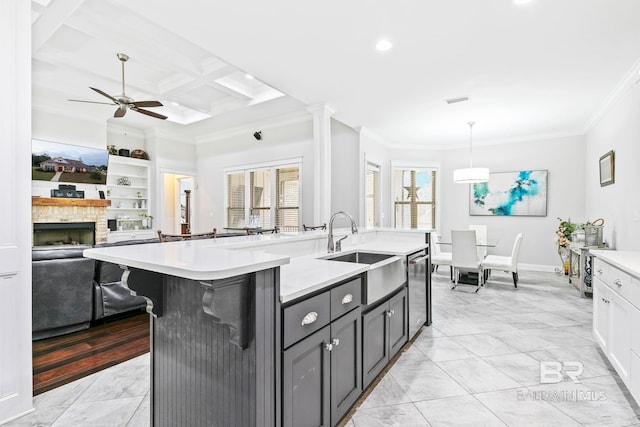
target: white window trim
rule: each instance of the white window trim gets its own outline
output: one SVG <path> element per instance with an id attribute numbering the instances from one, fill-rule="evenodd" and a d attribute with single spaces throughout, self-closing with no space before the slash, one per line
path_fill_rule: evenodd
<path id="1" fill-rule="evenodd" d="M 372 161 L 371 159 L 365 159 L 364 178 L 363 198 L 366 199 L 367 193 L 366 190 L 366 175 L 367 171 L 373 171 L 377 172 L 376 179 L 375 187 L 377 190 L 375 197 L 376 215 L 377 220 L 373 227 L 381 227 L 382 215 L 382 200 L 381 195 L 382 189 L 381 185 L 382 183 L 381 179 L 382 167 L 380 163 Z M 367 214 L 366 209 L 366 200 L 364 202 L 364 217 L 362 223 L 366 223 L 366 218 Z"/>
<path id="2" fill-rule="evenodd" d="M 437 161 L 414 161 L 392 160 L 390 162 L 390 170 L 389 185 L 392 190 L 389 195 L 390 221 L 390 227 L 394 228 L 395 208 L 395 204 L 393 198 L 393 182 L 395 170 L 402 169 L 436 169 L 438 178 L 436 182 L 436 214 L 435 218 L 436 226 L 436 231 L 441 224 L 441 189 L 442 173 L 441 162 Z"/>
<path id="3" fill-rule="evenodd" d="M 296 157 L 281 160 L 255 163 L 245 165 L 223 168 L 223 195 L 224 199 L 223 209 L 224 227 L 228 227 L 228 175 L 236 173 L 244 173 L 245 197 L 245 203 L 244 207 L 245 213 L 245 221 L 248 221 L 251 209 L 250 202 L 250 191 L 247 190 L 250 186 L 250 172 L 262 170 L 272 170 L 290 167 L 297 167 L 299 172 L 299 184 L 300 188 L 299 193 L 299 213 L 298 217 L 299 221 L 298 228 L 302 228 L 302 199 L 303 195 L 302 178 L 303 170 L 302 157 Z M 270 223 L 275 225 L 276 217 L 276 212 L 275 189 L 276 188 L 275 173 L 271 173 L 270 178 L 271 189 L 273 189 L 270 202 Z"/>

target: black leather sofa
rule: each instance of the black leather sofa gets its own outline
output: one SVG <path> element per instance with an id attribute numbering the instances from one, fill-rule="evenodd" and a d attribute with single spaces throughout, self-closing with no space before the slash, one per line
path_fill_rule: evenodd
<path id="1" fill-rule="evenodd" d="M 121 283 L 122 269 L 116 264 L 99 261 L 83 257 L 83 251 L 92 247 L 87 245 L 65 246 L 40 246 L 32 248 L 32 339 L 37 340 L 66 334 L 89 328 L 92 323 L 115 315 L 137 310 L 142 311 L 146 306 L 146 301 L 141 297 L 131 295 L 128 289 Z M 158 238 L 97 245 L 96 247 L 159 242 Z"/>
<path id="2" fill-rule="evenodd" d="M 92 283 L 95 272 L 95 263 L 93 259 L 83 258 L 83 250 L 92 247 L 83 245 L 73 246 L 57 246 L 33 247 L 32 255 L 32 338 L 36 340 L 69 333 L 88 328 L 93 317 L 93 294 Z"/>

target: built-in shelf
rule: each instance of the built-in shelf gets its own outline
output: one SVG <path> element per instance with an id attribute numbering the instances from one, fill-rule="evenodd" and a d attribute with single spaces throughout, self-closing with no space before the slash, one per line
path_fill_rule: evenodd
<path id="1" fill-rule="evenodd" d="M 113 200 L 112 206 L 107 210 L 108 219 L 113 220 L 121 218 L 123 214 L 131 213 L 135 212 L 136 217 L 140 214 L 150 215 L 151 197 L 149 186 L 150 176 L 150 161 L 148 160 L 117 156 L 109 156 L 109 166 L 107 178 L 108 199 Z M 125 177 L 127 178 L 131 185 L 119 185 L 118 181 Z M 131 207 L 134 203 L 138 205 L 143 203 L 145 207 Z M 124 206 L 117 206 L 120 204 Z"/>

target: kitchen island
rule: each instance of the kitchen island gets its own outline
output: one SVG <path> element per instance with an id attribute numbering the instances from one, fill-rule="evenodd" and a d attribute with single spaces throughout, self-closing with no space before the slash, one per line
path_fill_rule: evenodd
<path id="1" fill-rule="evenodd" d="M 264 426 L 299 425 L 286 399 L 291 397 L 295 386 L 299 391 L 312 390 L 303 384 L 291 385 L 297 380 L 292 350 L 310 338 L 317 339 L 351 318 L 353 328 L 340 330 L 360 336 L 361 313 L 388 300 L 360 306 L 360 289 L 366 289 L 366 273 L 372 267 L 366 264 L 318 259 L 327 253 L 320 249 L 326 242 L 326 233 L 296 233 L 289 234 L 201 240 L 89 249 L 84 256 L 123 265 L 123 278 L 130 289 L 147 300 L 151 319 L 151 426 Z M 423 233 L 402 235 L 373 232 L 353 237 L 343 253 L 359 249 L 390 253 L 403 257 L 428 247 Z M 327 374 L 323 373 L 321 408 L 314 408 L 315 394 L 293 393 L 294 397 L 307 399 L 309 413 L 318 412 L 323 425 L 334 425 L 362 392 L 360 341 L 354 341 L 354 347 L 345 360 L 352 360 L 355 389 L 349 391 L 350 404 L 330 413 L 331 395 L 327 393 L 332 384 Z M 329 335 L 315 347 L 325 366 L 330 359 L 330 343 L 337 340 Z M 405 332 L 408 318 L 405 314 L 399 324 Z M 318 303 L 320 308 L 304 311 L 310 303 Z M 332 295 L 340 296 L 342 304 L 334 305 Z M 392 295 L 403 292 L 399 287 Z M 338 351 L 332 357 L 337 360 Z"/>

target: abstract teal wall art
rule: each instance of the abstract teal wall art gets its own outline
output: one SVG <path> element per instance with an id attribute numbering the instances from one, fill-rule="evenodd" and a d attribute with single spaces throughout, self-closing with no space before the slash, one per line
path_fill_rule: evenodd
<path id="1" fill-rule="evenodd" d="M 488 183 L 471 184 L 470 195 L 470 215 L 479 216 L 547 216 L 547 184 L 548 170 L 528 170 L 524 171 L 491 173 Z"/>

